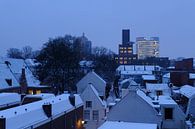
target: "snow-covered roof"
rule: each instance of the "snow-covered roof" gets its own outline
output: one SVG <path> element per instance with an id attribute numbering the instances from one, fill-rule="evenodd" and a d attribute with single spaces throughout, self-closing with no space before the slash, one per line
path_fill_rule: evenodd
<path id="1" fill-rule="evenodd" d="M 164 78 L 170 78 L 170 73 L 166 73 L 168 74 L 164 74 L 163 77 Z"/>
<path id="2" fill-rule="evenodd" d="M 158 124 L 160 123 L 160 119 L 158 116 L 158 112 L 157 112 L 152 104 L 151 100 L 148 96 L 148 99 L 150 99 L 150 101 L 146 101 L 146 96 L 142 97 L 143 94 L 141 93 L 137 93 L 139 90 L 137 92 L 135 91 L 130 91 L 130 93 L 126 95 L 123 99 L 114 106 L 112 108 L 108 114 L 108 120 L 111 121 L 124 121 L 128 122 L 145 123 L 151 123 Z M 147 103 L 150 102 L 151 104 Z"/>
<path id="3" fill-rule="evenodd" d="M 89 84 L 88 88 L 91 89 L 98 99 L 99 101 L 102 105 L 102 106 L 106 106 L 105 103 L 106 102 L 103 102 L 99 96 L 99 94 L 92 84 Z"/>
<path id="4" fill-rule="evenodd" d="M 27 66 L 32 67 L 38 66 L 39 64 L 36 59 L 25 59 L 25 64 L 26 62 Z"/>
<path id="5" fill-rule="evenodd" d="M 188 98 L 190 98 L 195 95 L 195 87 L 193 87 L 189 85 L 185 85 L 180 88 L 180 93 Z"/>
<path id="6" fill-rule="evenodd" d="M 64 114 L 64 112 L 69 112 L 75 109 L 75 107 L 71 105 L 70 101 L 69 100 L 69 94 L 63 94 L 58 96 L 46 99 L 32 103 L 24 105 L 9 109 L 1 111 L 0 110 L 0 115 L 2 118 L 6 118 L 6 129 L 18 129 L 30 127 L 39 123 L 44 122 L 49 119 L 46 115 L 43 110 L 42 105 L 47 104 L 51 104 L 52 106 L 52 117 L 54 117 L 61 114 Z M 75 106 L 78 107 L 79 107 L 83 105 L 83 101 L 81 99 L 79 95 L 75 95 Z"/>
<path id="7" fill-rule="evenodd" d="M 84 66 L 88 67 L 92 67 L 93 65 L 93 61 L 91 61 L 83 60 L 79 62 L 79 65 L 82 67 L 86 67 Z"/>
<path id="8" fill-rule="evenodd" d="M 168 84 L 163 83 L 159 84 L 155 83 L 157 84 L 150 83 L 146 83 L 146 90 L 149 91 L 164 90 L 162 91 L 166 90 L 170 90 L 170 87 L 169 89 Z"/>
<path id="9" fill-rule="evenodd" d="M 24 99 L 26 97 L 37 98 L 48 99 L 46 98 L 54 97 L 54 94 L 48 93 L 42 93 L 33 95 L 30 94 L 25 96 Z"/>
<path id="10" fill-rule="evenodd" d="M 142 75 L 143 80 L 156 80 L 156 77 L 153 75 Z"/>
<path id="11" fill-rule="evenodd" d="M 138 86 L 138 85 L 133 79 L 129 78 L 130 79 L 125 79 L 120 82 L 121 87 L 124 88 L 129 88 L 131 86 Z"/>
<path id="12" fill-rule="evenodd" d="M 141 123 L 124 122 L 113 121 L 107 121 L 97 129 L 157 129 L 157 124 Z"/>
<path id="13" fill-rule="evenodd" d="M 121 65 L 115 70 L 120 71 L 158 71 L 162 68 L 160 66 L 146 65 Z"/>
<path id="14" fill-rule="evenodd" d="M 26 68 L 25 69 L 26 78 L 28 86 L 36 86 L 40 84 L 40 81 L 37 79 L 35 77 L 32 73 L 32 72 L 27 65 L 23 59 L 19 59 L 7 58 L 2 58 L 4 57 L 0 58 L 0 62 L 1 64 L 5 64 L 5 62 L 9 62 L 10 63 L 9 66 L 7 66 L 11 72 L 18 82 L 19 82 L 20 76 L 21 78 L 22 68 Z"/>
<path id="15" fill-rule="evenodd" d="M 147 75 L 152 74 L 152 71 L 121 71 L 121 75 Z"/>
<path id="16" fill-rule="evenodd" d="M 17 93 L 0 93 L 0 108 L 3 107 L 10 106 L 8 105 L 16 104 L 21 102 L 21 96 Z"/>
<path id="17" fill-rule="evenodd" d="M 19 87 L 19 83 L 18 82 L 11 72 L 9 68 L 8 68 L 6 64 L 0 64 L 0 89 L 4 89 L 14 87 Z M 6 79 L 11 80 L 11 83 L 13 84 L 9 85 L 6 80 Z"/>
<path id="18" fill-rule="evenodd" d="M 85 76 L 76 84 L 77 88 L 77 92 L 81 94 L 89 84 L 92 84 L 99 94 L 100 96 L 104 96 L 105 95 L 105 91 L 106 83 L 102 78 L 93 71 L 91 72 L 90 72 Z"/>
<path id="19" fill-rule="evenodd" d="M 189 73 L 189 79 L 195 79 L 195 73 Z"/>
<path id="20" fill-rule="evenodd" d="M 169 96 L 165 96 L 164 95 L 156 97 L 154 102 L 159 102 L 160 105 L 171 105 L 169 104 L 173 105 L 177 105 L 177 103 Z"/>

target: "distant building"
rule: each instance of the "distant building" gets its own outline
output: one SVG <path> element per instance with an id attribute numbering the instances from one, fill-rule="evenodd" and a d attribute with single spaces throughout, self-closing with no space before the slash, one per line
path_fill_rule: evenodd
<path id="1" fill-rule="evenodd" d="M 157 37 L 152 37 L 149 39 L 144 38 L 146 37 L 138 37 L 136 38 L 137 48 L 137 53 L 138 59 L 144 59 L 148 57 L 159 57 L 159 38 Z"/>
<path id="2" fill-rule="evenodd" d="M 88 39 L 85 35 L 83 32 L 83 34 L 76 42 L 75 41 L 73 45 L 76 50 L 80 52 L 80 56 L 83 57 L 85 57 L 91 54 L 92 50 L 92 42 L 89 40 Z"/>
<path id="3" fill-rule="evenodd" d="M 137 59 L 135 54 L 133 52 L 133 46 L 134 42 L 131 42 L 130 39 L 130 30 L 128 29 L 126 30 L 122 30 L 122 44 L 119 44 L 118 52 L 119 54 L 116 58 L 117 63 L 122 64 L 131 64 L 132 60 Z"/>

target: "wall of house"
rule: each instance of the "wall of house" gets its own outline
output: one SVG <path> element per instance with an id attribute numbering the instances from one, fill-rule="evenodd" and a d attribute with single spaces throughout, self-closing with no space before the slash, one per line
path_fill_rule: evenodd
<path id="1" fill-rule="evenodd" d="M 184 129 L 185 125 L 185 115 L 182 111 L 178 106 L 179 105 L 172 105 L 168 104 L 170 105 L 161 105 L 162 121 L 163 121 L 162 124 L 162 128 L 165 129 Z M 165 119 L 165 108 L 172 108 L 173 110 L 173 119 Z"/>
<path id="2" fill-rule="evenodd" d="M 33 129 L 83 129 L 83 123 L 82 125 L 83 115 L 83 106 L 82 106 L 78 108 L 61 116 L 55 119 L 40 126 Z"/>

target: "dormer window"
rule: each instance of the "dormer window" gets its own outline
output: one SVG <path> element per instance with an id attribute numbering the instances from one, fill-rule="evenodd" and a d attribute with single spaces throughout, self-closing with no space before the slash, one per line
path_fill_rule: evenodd
<path id="1" fill-rule="evenodd" d="M 5 80 L 9 86 L 12 86 L 12 79 L 5 79 Z"/>
<path id="2" fill-rule="evenodd" d="M 165 108 L 164 111 L 164 119 L 167 120 L 172 120 L 173 118 L 173 108 Z"/>

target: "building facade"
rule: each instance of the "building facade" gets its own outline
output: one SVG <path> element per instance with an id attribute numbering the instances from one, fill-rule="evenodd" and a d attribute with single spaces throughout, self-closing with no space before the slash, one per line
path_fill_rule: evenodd
<path id="1" fill-rule="evenodd" d="M 137 59 L 136 56 L 133 51 L 133 46 L 134 42 L 131 42 L 130 39 L 130 31 L 129 29 L 126 29 L 122 30 L 122 44 L 119 44 L 118 52 L 119 54 L 116 58 L 117 63 L 122 64 L 131 64 L 132 60 Z"/>
<path id="2" fill-rule="evenodd" d="M 136 38 L 137 48 L 137 53 L 138 59 L 144 59 L 148 57 L 159 57 L 159 38 L 157 37 L 152 37 L 148 39 L 144 37 L 138 37 Z"/>

